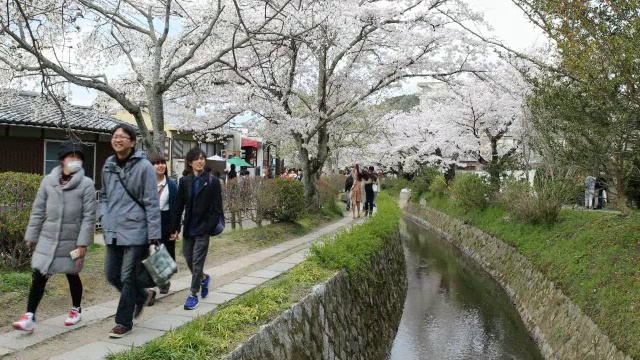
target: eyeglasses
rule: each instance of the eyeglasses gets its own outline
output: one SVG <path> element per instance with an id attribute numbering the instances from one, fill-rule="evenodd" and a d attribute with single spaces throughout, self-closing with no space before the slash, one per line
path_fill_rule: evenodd
<path id="1" fill-rule="evenodd" d="M 116 136 L 112 136 L 112 140 L 131 140 L 131 138 L 127 136 L 115 135 Z"/>

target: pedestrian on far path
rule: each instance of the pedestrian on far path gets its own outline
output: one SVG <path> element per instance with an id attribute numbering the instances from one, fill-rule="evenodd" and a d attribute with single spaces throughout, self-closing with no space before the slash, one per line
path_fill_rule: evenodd
<path id="1" fill-rule="evenodd" d="M 362 199 L 362 176 L 359 165 L 356 163 L 352 170 L 352 177 L 354 178 L 354 182 L 352 187 L 350 191 L 351 202 L 351 206 L 353 218 L 356 218 L 356 210 L 357 212 L 357 218 L 360 218 L 360 207 Z"/>
<path id="2" fill-rule="evenodd" d="M 230 170 L 228 173 L 227 177 L 227 181 L 233 180 L 233 179 L 237 178 L 236 166 L 235 164 L 231 164 L 230 166 Z"/>
<path id="3" fill-rule="evenodd" d="M 185 159 L 191 172 L 189 176 L 181 178 L 179 182 L 177 199 L 170 230 L 173 240 L 177 240 L 180 229 L 183 211 L 185 213 L 183 227 L 183 255 L 192 274 L 190 292 L 184 305 L 184 310 L 194 310 L 198 305 L 198 292 L 203 299 L 209 294 L 210 275 L 204 273 L 204 267 L 209 246 L 210 236 L 218 235 L 224 228 L 224 217 L 220 181 L 211 174 L 204 173 L 205 154 L 198 146 L 188 152 Z"/>
<path id="4" fill-rule="evenodd" d="M 590 175 L 586 177 L 585 182 L 585 207 L 588 209 L 593 209 L 595 192 L 596 178 Z"/>
<path id="5" fill-rule="evenodd" d="M 346 210 L 349 211 L 351 206 L 351 199 L 350 192 L 353 185 L 354 179 L 351 173 L 349 171 L 346 176 L 345 186 L 346 202 Z"/>
<path id="6" fill-rule="evenodd" d="M 148 257 L 150 244 L 158 244 L 161 238 L 161 215 L 157 190 L 156 171 L 141 150 L 135 150 L 136 133 L 130 126 L 122 124 L 115 127 L 112 132 L 111 143 L 115 153 L 106 160 L 102 172 L 102 187 L 99 200 L 101 219 L 104 231 L 104 238 L 106 247 L 105 268 L 107 280 L 121 293 L 115 317 L 116 325 L 108 335 L 113 338 L 121 338 L 132 331 L 133 319 L 140 315 L 147 299 L 148 293 L 139 276 L 143 268 L 142 261 Z"/>
<path id="7" fill-rule="evenodd" d="M 51 275 L 61 273 L 66 274 L 72 298 L 72 305 L 68 317 L 63 323 L 68 326 L 77 324 L 81 319 L 81 303 L 83 288 L 79 274 L 82 269 L 87 247 L 94 241 L 95 211 L 96 206 L 94 184 L 92 180 L 84 175 L 83 164 L 84 157 L 81 145 L 74 142 L 68 141 L 61 144 L 58 152 L 60 163 L 42 181 L 33 205 L 25 236 L 26 245 L 30 248 L 35 248 L 31 262 L 33 270 L 31 287 L 29 292 L 27 312 L 11 325 L 16 329 L 31 332 L 35 331 L 36 321 L 36 310 L 44 294 L 46 284 Z"/>
<path id="8" fill-rule="evenodd" d="M 373 186 L 376 181 L 377 183 L 377 178 L 373 172 L 366 171 L 363 175 L 363 182 L 365 194 L 365 201 L 364 205 L 365 217 L 372 215 L 373 209 L 374 197 L 374 193 Z"/>
<path id="9" fill-rule="evenodd" d="M 375 169 L 373 166 L 369 166 L 369 173 L 373 175 L 374 177 L 373 183 L 372 186 L 373 194 L 372 207 L 375 207 L 375 201 L 380 191 L 380 175 L 375 173 Z"/>
<path id="10" fill-rule="evenodd" d="M 172 220 L 172 214 L 175 210 L 176 199 L 178 190 L 176 182 L 168 178 L 166 160 L 162 154 L 150 154 L 149 159 L 156 172 L 157 189 L 161 214 L 161 238 L 160 243 L 164 244 L 165 247 L 172 258 L 175 262 L 175 239 L 171 239 L 169 228 Z M 154 306 L 156 295 L 155 289 L 148 289 L 147 306 Z M 170 283 L 158 289 L 161 294 L 169 293 Z"/>

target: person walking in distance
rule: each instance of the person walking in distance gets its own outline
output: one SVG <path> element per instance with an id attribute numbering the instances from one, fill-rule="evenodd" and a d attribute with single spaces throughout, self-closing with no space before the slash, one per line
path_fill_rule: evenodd
<path id="1" fill-rule="evenodd" d="M 360 171 L 360 167 L 357 163 L 353 168 L 351 173 L 354 180 L 353 186 L 350 191 L 351 202 L 351 206 L 353 218 L 356 218 L 356 209 L 357 211 L 357 218 L 361 217 L 360 216 L 360 206 L 362 199 L 362 175 Z"/>
<path id="2" fill-rule="evenodd" d="M 156 172 L 157 189 L 161 214 L 161 238 L 160 242 L 164 245 L 171 257 L 175 260 L 175 239 L 171 238 L 169 229 L 172 218 L 172 214 L 175 209 L 175 204 L 178 190 L 176 182 L 168 178 L 166 160 L 162 154 L 151 154 L 148 158 Z M 156 289 L 149 289 L 147 306 L 154 306 L 156 295 Z M 165 294 L 169 293 L 170 283 L 165 286 L 159 288 L 160 294 Z"/>
<path id="3" fill-rule="evenodd" d="M 590 175 L 586 177 L 585 182 L 585 207 L 588 209 L 593 209 L 595 192 L 595 188 L 596 178 Z"/>
<path id="4" fill-rule="evenodd" d="M 135 150 L 136 136 L 135 131 L 128 125 L 122 124 L 115 127 L 112 132 L 111 144 L 116 154 L 106 159 L 102 172 L 102 188 L 100 192 L 99 203 L 100 214 L 104 232 L 104 239 L 106 247 L 105 268 L 107 280 L 121 293 L 115 317 L 116 325 L 108 335 L 114 338 L 120 338 L 132 331 L 133 319 L 139 316 L 147 299 L 147 290 L 138 277 L 143 267 L 142 262 L 149 254 L 149 245 L 158 243 L 161 238 L 161 214 L 159 205 L 156 176 L 156 171 L 141 150 Z"/>
<path id="5" fill-rule="evenodd" d="M 173 215 L 170 231 L 173 240 L 177 239 L 180 230 L 183 211 L 185 213 L 183 227 L 183 255 L 192 274 L 190 292 L 184 304 L 184 310 L 194 310 L 198 305 L 198 292 L 203 299 L 209 294 L 210 275 L 204 273 L 204 267 L 209 246 L 210 236 L 218 235 L 224 228 L 224 215 L 223 211 L 221 187 L 219 180 L 212 175 L 204 172 L 205 153 L 197 146 L 188 152 L 185 160 L 192 174 L 180 179 L 176 204 L 176 210 Z"/>
<path id="6" fill-rule="evenodd" d="M 351 207 L 351 196 L 350 192 L 354 182 L 352 174 L 349 171 L 346 176 L 345 186 L 346 202 L 346 211 L 349 211 Z"/>
<path id="7" fill-rule="evenodd" d="M 72 306 L 64 325 L 76 325 L 81 319 L 81 303 L 83 288 L 79 274 L 83 266 L 83 262 L 87 247 L 93 242 L 96 206 L 94 184 L 92 180 L 84 175 L 83 164 L 84 157 L 81 145 L 74 142 L 68 141 L 61 144 L 58 154 L 60 162 L 42 181 L 33 205 L 25 236 L 26 245 L 30 248 L 35 248 L 31 261 L 33 270 L 31 286 L 28 297 L 27 312 L 11 325 L 16 329 L 31 332 L 35 331 L 36 321 L 36 310 L 44 294 L 46 284 L 51 275 L 61 273 L 66 275 L 71 292 Z"/>
<path id="8" fill-rule="evenodd" d="M 365 202 L 364 206 L 365 216 L 371 216 L 373 211 L 374 197 L 374 193 L 373 186 L 377 181 L 375 174 L 371 171 L 366 171 L 363 175 L 363 180 L 365 195 Z"/>
<path id="9" fill-rule="evenodd" d="M 373 177 L 373 182 L 372 187 L 373 193 L 372 208 L 375 207 L 375 201 L 379 193 L 380 189 L 380 179 L 379 174 L 375 174 L 375 169 L 373 166 L 369 166 L 369 172 Z"/>

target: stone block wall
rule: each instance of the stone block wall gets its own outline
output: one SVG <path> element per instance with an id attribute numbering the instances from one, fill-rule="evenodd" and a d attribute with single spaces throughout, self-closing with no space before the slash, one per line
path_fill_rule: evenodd
<path id="1" fill-rule="evenodd" d="M 226 360 L 263 360 L 308 359 L 313 360 L 346 359 L 381 360 L 386 359 L 399 325 L 403 310 L 407 287 L 406 266 L 400 235 L 396 232 L 385 244 L 379 253 L 372 258 L 361 274 L 351 276 L 342 271 L 322 284 L 315 286 L 312 293 L 296 304 L 271 323 L 265 326 L 257 333 L 227 356 Z"/>
<path id="2" fill-rule="evenodd" d="M 507 292 L 532 336 L 546 359 L 559 359 L 580 360 L 587 359 L 626 360 L 631 358 L 620 351 L 580 309 L 522 255 L 513 247 L 459 220 L 425 206 L 410 203 L 405 209 L 405 213 L 415 220 L 436 231 L 483 267 Z"/>

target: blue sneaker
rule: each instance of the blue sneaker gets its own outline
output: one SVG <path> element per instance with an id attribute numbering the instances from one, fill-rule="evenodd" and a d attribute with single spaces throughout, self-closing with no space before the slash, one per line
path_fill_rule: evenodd
<path id="1" fill-rule="evenodd" d="M 198 297 L 193 295 L 189 295 L 184 305 L 184 309 L 187 310 L 194 310 L 198 305 Z"/>
<path id="2" fill-rule="evenodd" d="M 209 288 L 208 288 L 210 281 L 210 276 L 206 274 L 205 275 L 205 279 L 202 281 L 201 286 L 201 291 L 200 293 L 202 298 L 206 298 L 209 292 Z"/>

